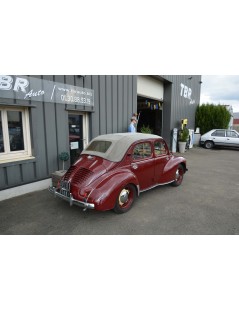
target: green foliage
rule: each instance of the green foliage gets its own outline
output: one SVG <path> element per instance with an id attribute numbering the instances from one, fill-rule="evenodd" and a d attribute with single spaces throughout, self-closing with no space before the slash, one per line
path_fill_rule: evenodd
<path id="1" fill-rule="evenodd" d="M 66 152 L 61 152 L 59 155 L 59 159 L 63 161 L 67 161 L 69 158 L 69 154 Z"/>
<path id="2" fill-rule="evenodd" d="M 189 131 L 185 126 L 183 129 L 179 131 L 179 141 L 182 142 L 187 142 L 189 135 Z"/>
<path id="3" fill-rule="evenodd" d="M 224 106 L 220 105 L 207 104 L 203 104 L 203 105 L 197 107 L 195 117 L 195 126 L 200 128 L 201 135 L 211 130 L 212 129 L 227 129 L 230 121 L 231 116 L 229 111 Z"/>
<path id="4" fill-rule="evenodd" d="M 142 125 L 144 126 L 142 126 L 140 131 L 142 132 L 140 133 L 146 133 L 151 134 L 152 133 L 152 129 L 148 126 Z"/>
<path id="5" fill-rule="evenodd" d="M 65 152 L 61 152 L 59 155 L 59 159 L 63 161 L 63 166 L 62 170 L 64 170 L 64 162 L 68 160 L 70 156 L 69 157 L 69 153 Z"/>

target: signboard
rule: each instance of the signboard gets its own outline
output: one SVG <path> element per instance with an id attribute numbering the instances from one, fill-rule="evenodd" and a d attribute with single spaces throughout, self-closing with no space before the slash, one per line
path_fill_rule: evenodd
<path id="1" fill-rule="evenodd" d="M 53 102 L 65 104 L 69 104 L 89 106 L 94 107 L 94 90 L 56 82 L 30 77 L 20 76 L 0 75 L 0 97 L 5 98 L 27 100 L 38 101 Z"/>
<path id="2" fill-rule="evenodd" d="M 70 144 L 70 148 L 71 150 L 75 149 L 79 149 L 79 142 L 71 142 Z"/>

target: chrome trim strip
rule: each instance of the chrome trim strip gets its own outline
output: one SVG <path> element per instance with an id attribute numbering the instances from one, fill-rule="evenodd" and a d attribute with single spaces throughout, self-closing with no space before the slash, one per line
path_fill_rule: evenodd
<path id="1" fill-rule="evenodd" d="M 71 193 L 70 193 L 69 197 L 66 196 L 58 192 L 57 191 L 55 187 L 51 186 L 48 189 L 50 193 L 51 193 L 55 196 L 53 197 L 58 197 L 69 202 L 70 206 L 75 205 L 85 208 L 84 210 L 89 209 L 94 209 L 95 207 L 95 205 L 90 203 L 84 202 L 74 199 Z"/>
<path id="2" fill-rule="evenodd" d="M 172 180 L 172 181 L 164 183 L 160 183 L 148 188 L 141 191 L 139 192 L 141 193 L 147 191 L 156 187 L 169 184 L 175 181 L 176 180 Z"/>

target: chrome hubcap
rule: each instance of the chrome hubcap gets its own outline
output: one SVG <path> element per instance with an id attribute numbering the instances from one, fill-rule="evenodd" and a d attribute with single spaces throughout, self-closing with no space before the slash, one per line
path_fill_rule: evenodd
<path id="1" fill-rule="evenodd" d="M 177 180 L 179 178 L 180 174 L 179 173 L 179 169 L 177 169 L 175 179 Z"/>
<path id="2" fill-rule="evenodd" d="M 129 190 L 123 189 L 120 194 L 119 197 L 119 202 L 120 206 L 121 206 L 127 202 L 129 197 Z"/>

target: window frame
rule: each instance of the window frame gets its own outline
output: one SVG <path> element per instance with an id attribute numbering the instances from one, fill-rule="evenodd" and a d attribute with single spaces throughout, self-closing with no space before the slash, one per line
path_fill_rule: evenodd
<path id="1" fill-rule="evenodd" d="M 3 136 L 4 152 L 0 152 L 0 163 L 4 163 L 14 161 L 22 160 L 32 158 L 32 154 L 31 141 L 30 132 L 29 109 L 26 107 L 18 107 L 2 106 L 0 105 L 1 116 L 2 126 Z M 8 119 L 7 112 L 9 111 L 22 112 L 22 124 L 23 132 L 24 150 L 16 151 L 11 151 L 10 149 L 9 136 L 8 123 Z"/>
<path id="2" fill-rule="evenodd" d="M 238 138 L 238 136 L 236 132 L 232 130 L 226 130 L 226 137 L 231 138 Z"/>
<path id="3" fill-rule="evenodd" d="M 159 157 L 163 156 L 168 155 L 168 150 L 166 144 L 163 140 L 156 140 L 154 143 L 153 148 L 154 146 L 154 151 L 155 157 Z M 156 148 L 156 144 L 159 143 L 163 146 L 163 148 L 157 149 Z"/>
<path id="4" fill-rule="evenodd" d="M 134 146 L 132 152 L 132 156 L 133 162 L 137 161 L 141 161 L 146 159 L 146 160 L 151 158 L 153 157 L 152 148 L 152 144 L 148 141 L 143 141 L 145 142 L 140 142 L 135 145 Z M 146 148 L 144 148 L 144 144 L 148 144 L 150 148 L 150 156 L 147 156 L 147 152 L 145 152 L 143 151 L 148 149 Z M 142 144 L 142 150 L 137 150 L 137 153 L 135 153 L 137 147 L 138 149 Z"/>
<path id="5" fill-rule="evenodd" d="M 222 138 L 226 137 L 226 130 L 222 129 L 218 129 L 220 130 L 215 130 L 211 135 L 211 136 L 216 137 L 224 137 Z M 224 132 L 224 135 L 218 135 L 219 132 Z"/>

